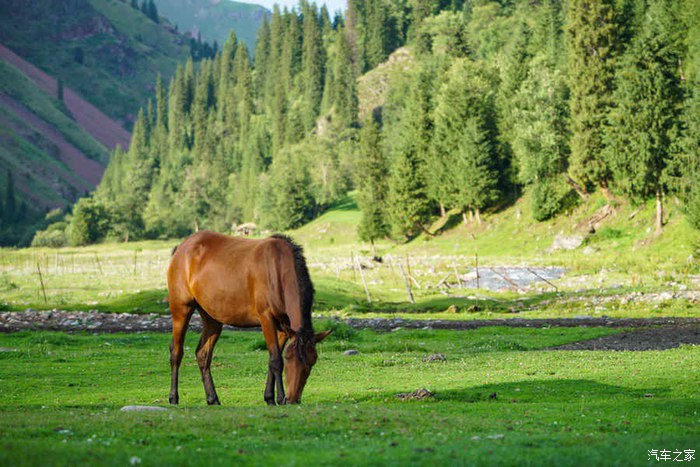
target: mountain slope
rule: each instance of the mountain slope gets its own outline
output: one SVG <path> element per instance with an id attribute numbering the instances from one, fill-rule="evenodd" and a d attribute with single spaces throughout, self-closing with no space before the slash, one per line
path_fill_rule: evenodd
<path id="1" fill-rule="evenodd" d="M 170 21 L 178 26 L 179 30 L 190 32 L 195 39 L 200 32 L 203 40 L 211 42 L 216 40 L 220 46 L 228 39 L 231 30 L 235 30 L 237 37 L 245 43 L 251 51 L 255 49 L 256 33 L 265 16 L 271 14 L 263 6 L 226 0 L 156 0 L 155 2 L 161 15 L 165 16 Z"/>
<path id="2" fill-rule="evenodd" d="M 66 86 L 79 91 L 88 101 L 127 128 L 132 124 L 138 110 L 152 93 L 157 74 L 161 73 L 166 82 L 173 73 L 177 64 L 185 60 L 189 53 L 185 38 L 167 25 L 156 24 L 140 11 L 119 0 L 4 0 L 0 5 L 0 43 L 54 78 L 61 78 Z"/>
<path id="3" fill-rule="evenodd" d="M 113 148 L 119 144 L 124 148 L 128 148 L 130 137 L 130 133 L 98 109 L 86 101 L 72 89 L 65 87 L 63 99 L 68 110 L 77 123 L 107 148 Z M 57 95 L 57 81 L 31 64 L 15 54 L 4 46 L 0 45 L 0 59 L 15 67 L 31 80 L 49 95 Z"/>
<path id="4" fill-rule="evenodd" d="M 100 180 L 108 155 L 107 148 L 67 115 L 68 111 L 62 103 L 42 89 L 32 80 L 8 62 L 0 62 L 0 155 L 0 171 L 3 187 L 7 185 L 6 175 L 12 173 L 19 200 L 24 201 L 35 211 L 45 208 L 62 207 L 93 188 Z"/>

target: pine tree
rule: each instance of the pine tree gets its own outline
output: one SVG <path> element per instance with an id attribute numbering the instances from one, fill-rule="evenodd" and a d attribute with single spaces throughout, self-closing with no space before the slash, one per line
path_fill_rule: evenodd
<path id="1" fill-rule="evenodd" d="M 463 213 L 470 212 L 476 214 L 476 220 L 480 224 L 480 211 L 498 198 L 498 174 L 496 170 L 498 161 L 497 146 L 497 137 L 494 126 L 493 105 L 493 92 L 486 78 L 480 70 L 479 66 L 466 59 L 457 59 L 448 71 L 447 80 L 438 93 L 435 111 L 435 133 L 434 146 L 436 154 L 444 160 L 445 170 L 441 175 L 447 187 L 446 200 L 437 200 L 461 209 Z"/>
<path id="2" fill-rule="evenodd" d="M 700 229 L 700 58 L 700 11 L 692 0 L 686 0 L 682 8 L 686 12 L 684 16 L 688 29 L 686 37 L 687 51 L 686 57 L 682 62 L 685 66 L 683 72 L 685 76 L 684 86 L 686 97 L 681 118 L 682 136 L 674 147 L 674 155 L 669 173 L 671 177 L 670 184 L 673 192 L 678 194 L 684 205 L 683 209 L 689 221 L 696 229 Z"/>
<path id="3" fill-rule="evenodd" d="M 568 82 L 571 92 L 570 102 L 572 131 L 570 165 L 569 169 L 571 176 L 585 191 L 597 184 L 606 189 L 610 176 L 609 169 L 603 156 L 603 136 L 606 117 L 612 102 L 615 49 L 617 30 L 613 0 L 572 0 L 568 9 L 567 34 L 568 56 Z"/>
<path id="4" fill-rule="evenodd" d="M 566 98 L 566 86 L 559 70 L 549 68 L 546 54 L 539 54 L 530 63 L 528 76 L 514 97 L 512 114 L 513 130 L 512 148 L 517 168 L 517 178 L 521 184 L 534 186 L 535 194 L 532 199 L 533 205 L 533 217 L 539 221 L 547 219 L 558 213 L 563 207 L 563 198 L 568 192 L 563 177 L 568 158 L 568 116 Z"/>
<path id="5" fill-rule="evenodd" d="M 303 124 L 306 131 L 313 129 L 320 107 L 323 90 L 325 56 L 315 3 L 312 7 L 307 5 L 303 13 L 303 39 L 302 72 L 301 80 L 302 84 L 303 114 Z"/>
<path id="6" fill-rule="evenodd" d="M 311 190 L 311 181 L 308 164 L 299 148 L 293 147 L 284 149 L 277 153 L 272 164 L 263 189 L 262 212 L 262 221 L 264 226 L 279 231 L 300 226 L 311 218 L 314 208 L 314 202 Z"/>
<path id="7" fill-rule="evenodd" d="M 431 111 L 429 102 L 430 78 L 425 72 L 419 72 L 413 81 L 407 102 L 400 115 L 398 138 L 393 154 L 389 180 L 388 211 L 393 235 L 397 237 L 410 238 L 418 234 L 428 220 L 431 212 L 431 203 L 429 199 L 426 178 L 426 164 L 432 128 Z"/>
<path id="8" fill-rule="evenodd" d="M 160 22 L 160 20 L 157 8 L 154 2 L 154 0 L 148 0 L 147 15 L 153 22 L 158 23 Z"/>
<path id="9" fill-rule="evenodd" d="M 360 133 L 359 150 L 356 177 L 356 183 L 358 190 L 357 200 L 362 216 L 358 229 L 360 239 L 372 242 L 388 235 L 389 228 L 386 216 L 386 198 L 388 190 L 387 180 L 388 172 L 387 162 L 380 148 L 381 133 L 378 124 L 374 118 L 370 118 L 364 124 Z"/>
<path id="10" fill-rule="evenodd" d="M 667 0 L 656 0 L 651 5 L 645 21 L 644 29 L 636 39 L 624 58 L 617 80 L 617 88 L 614 95 L 616 106 L 610 115 L 608 136 L 608 162 L 614 172 L 616 186 L 635 200 L 640 201 L 653 196 L 657 199 L 656 232 L 661 234 L 663 227 L 663 199 L 668 187 L 668 171 L 672 156 L 672 144 L 679 131 L 679 114 L 682 107 L 682 84 L 677 66 L 682 56 L 681 40 L 675 32 L 680 21 L 672 4 Z"/>
<path id="11" fill-rule="evenodd" d="M 59 77 L 57 80 L 57 98 L 60 102 L 64 102 L 64 87 L 63 80 Z"/>
<path id="12" fill-rule="evenodd" d="M 6 180 L 7 185 L 6 186 L 4 200 L 4 219 L 7 224 L 13 224 L 16 220 L 17 214 L 17 210 L 15 192 L 15 186 L 12 172 L 8 169 L 7 171 Z"/>
<path id="13" fill-rule="evenodd" d="M 351 59 L 350 49 L 345 32 L 342 28 L 336 32 L 329 59 L 329 68 L 326 80 L 326 88 L 324 94 L 324 111 L 333 111 L 333 118 L 339 127 L 347 127 L 355 123 L 357 119 L 358 103 L 357 98 L 356 79 Z"/>
<path id="14" fill-rule="evenodd" d="M 265 83 L 269 73 L 271 72 L 270 67 L 270 27 L 267 14 L 263 19 L 263 23 L 258 30 L 256 44 L 254 59 L 254 64 L 253 79 L 255 96 L 262 101 L 265 97 Z M 258 101 L 257 107 L 261 107 L 262 102 Z"/>

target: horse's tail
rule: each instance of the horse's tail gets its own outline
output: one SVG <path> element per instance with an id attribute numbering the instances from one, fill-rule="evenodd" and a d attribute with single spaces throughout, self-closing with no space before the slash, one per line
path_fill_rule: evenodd
<path id="1" fill-rule="evenodd" d="M 303 252 L 303 248 L 286 235 L 277 234 L 272 237 L 285 241 L 291 249 L 294 263 L 294 275 L 297 283 L 285 283 L 285 276 L 290 279 L 289 275 L 281 274 L 283 291 L 281 291 L 284 297 L 284 302 L 286 306 L 292 309 L 298 304 L 301 321 L 301 329 L 304 330 L 312 331 L 311 320 L 311 310 L 313 305 L 315 292 L 306 263 Z M 287 312 L 292 311 L 288 309 Z"/>

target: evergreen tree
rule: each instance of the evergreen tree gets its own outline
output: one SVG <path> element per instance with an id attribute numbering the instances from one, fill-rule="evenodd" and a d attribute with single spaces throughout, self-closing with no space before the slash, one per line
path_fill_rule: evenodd
<path id="1" fill-rule="evenodd" d="M 319 113 L 323 90 L 325 54 L 323 48 L 321 31 L 318 19 L 315 4 L 311 6 L 306 5 L 303 15 L 303 43 L 302 66 L 302 76 L 303 122 L 305 130 L 310 130 L 314 127 L 316 118 Z"/>
<path id="2" fill-rule="evenodd" d="M 273 161 L 263 189 L 262 212 L 262 221 L 264 226 L 279 231 L 299 226 L 310 219 L 314 210 L 314 201 L 311 190 L 311 181 L 308 164 L 302 152 L 296 147 L 286 148 L 278 153 Z"/>
<path id="3" fill-rule="evenodd" d="M 566 98 L 566 86 L 559 70 L 549 68 L 547 55 L 541 54 L 534 58 L 530 64 L 528 76 L 514 97 L 512 114 L 513 128 L 512 148 L 517 168 L 517 176 L 520 183 L 533 186 L 536 194 L 533 198 L 533 217 L 540 221 L 550 218 L 559 212 L 563 206 L 563 199 L 568 192 L 563 177 L 568 158 L 568 118 Z"/>
<path id="4" fill-rule="evenodd" d="M 4 215 L 4 219 L 6 223 L 11 224 L 15 222 L 17 215 L 17 211 L 15 191 L 15 186 L 12 172 L 8 169 L 7 171 L 6 180 L 7 185 L 6 186 L 4 200 L 4 207 L 3 211 Z"/>
<path id="5" fill-rule="evenodd" d="M 270 65 L 270 27 L 267 14 L 265 15 L 261 26 L 258 30 L 256 44 L 253 77 L 254 90 L 257 98 L 262 101 L 265 97 L 265 83 L 269 72 L 271 72 Z M 258 101 L 257 107 L 261 106 L 262 102 Z"/>
<path id="6" fill-rule="evenodd" d="M 684 210 L 689 221 L 695 228 L 700 229 L 700 62 L 700 11 L 692 0 L 687 0 L 681 7 L 685 13 L 684 18 L 688 29 L 685 41 L 687 52 L 685 59 L 681 62 L 685 64 L 683 72 L 685 76 L 684 86 L 686 98 L 681 119 L 682 135 L 675 146 L 671 170 L 669 170 L 671 187 L 684 203 Z"/>
<path id="7" fill-rule="evenodd" d="M 568 81 L 571 92 L 570 102 L 572 131 L 570 165 L 569 169 L 572 177 L 585 190 L 597 185 L 606 189 L 610 176 L 609 169 L 603 156 L 603 137 L 606 117 L 612 102 L 615 49 L 617 30 L 613 0 L 571 0 L 567 13 Z"/>
<path id="8" fill-rule="evenodd" d="M 159 24 L 160 20 L 157 8 L 155 4 L 154 0 L 148 0 L 147 12 L 147 16 L 154 22 Z"/>
<path id="9" fill-rule="evenodd" d="M 63 80 L 59 77 L 57 80 L 57 98 L 60 102 L 64 102 L 64 87 Z"/>
<path id="10" fill-rule="evenodd" d="M 429 99 L 430 77 L 423 72 L 418 74 L 413 81 L 406 104 L 400 115 L 397 141 L 392 149 L 393 155 L 389 180 L 388 213 L 393 235 L 397 237 L 410 238 L 418 234 L 428 220 L 431 213 L 431 203 L 429 199 L 426 178 L 426 165 L 432 128 L 431 112 Z"/>
<path id="11" fill-rule="evenodd" d="M 616 108 L 610 113 L 607 159 L 615 175 L 616 186 L 635 200 L 640 201 L 653 196 L 657 199 L 656 232 L 661 233 L 663 226 L 663 199 L 668 187 L 668 171 L 672 156 L 672 144 L 679 131 L 679 114 L 682 107 L 682 86 L 677 65 L 683 55 L 680 38 L 675 32 L 680 21 L 672 4 L 667 0 L 655 0 L 650 7 L 643 30 L 637 38 L 624 58 L 618 77 L 615 95 Z"/>
<path id="12" fill-rule="evenodd" d="M 388 236 L 389 228 L 386 216 L 386 198 L 388 190 L 387 178 L 388 174 L 387 162 L 380 148 L 381 133 L 378 124 L 374 118 L 370 118 L 363 126 L 360 134 L 359 147 L 360 153 L 358 159 L 356 177 L 356 185 L 358 189 L 357 202 L 363 216 L 358 227 L 358 233 L 361 239 L 374 243 L 374 240 Z"/>
<path id="13" fill-rule="evenodd" d="M 337 127 L 348 127 L 356 122 L 358 103 L 357 99 L 356 80 L 352 63 L 350 49 L 345 32 L 342 28 L 336 32 L 329 59 L 329 67 L 324 95 L 324 111 L 332 111 Z"/>
<path id="14" fill-rule="evenodd" d="M 435 151 L 445 162 L 445 171 L 441 174 L 448 189 L 446 202 L 460 209 L 464 213 L 468 212 L 476 214 L 476 219 L 480 224 L 480 211 L 498 198 L 498 175 L 496 171 L 498 162 L 497 145 L 497 137 L 494 125 L 493 106 L 493 92 L 487 79 L 480 70 L 479 66 L 466 59 L 457 59 L 448 72 L 446 81 L 438 93 L 435 111 Z"/>

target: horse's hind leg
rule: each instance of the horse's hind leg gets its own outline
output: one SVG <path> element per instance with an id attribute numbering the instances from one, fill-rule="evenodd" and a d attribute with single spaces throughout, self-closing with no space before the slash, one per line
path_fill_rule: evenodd
<path id="1" fill-rule="evenodd" d="M 170 346 L 171 380 L 171 387 L 169 397 L 170 404 L 176 405 L 179 403 L 178 385 L 178 373 L 183 355 L 183 349 L 184 341 L 190 319 L 194 309 L 191 304 L 183 305 L 178 305 L 171 303 L 172 325 L 173 340 Z"/>
<path id="2" fill-rule="evenodd" d="M 214 347 L 222 331 L 222 324 L 212 318 L 203 310 L 199 310 L 202 318 L 203 328 L 199 344 L 196 351 L 197 361 L 200 369 L 205 392 L 208 405 L 220 405 L 211 374 L 210 367 Z"/>

